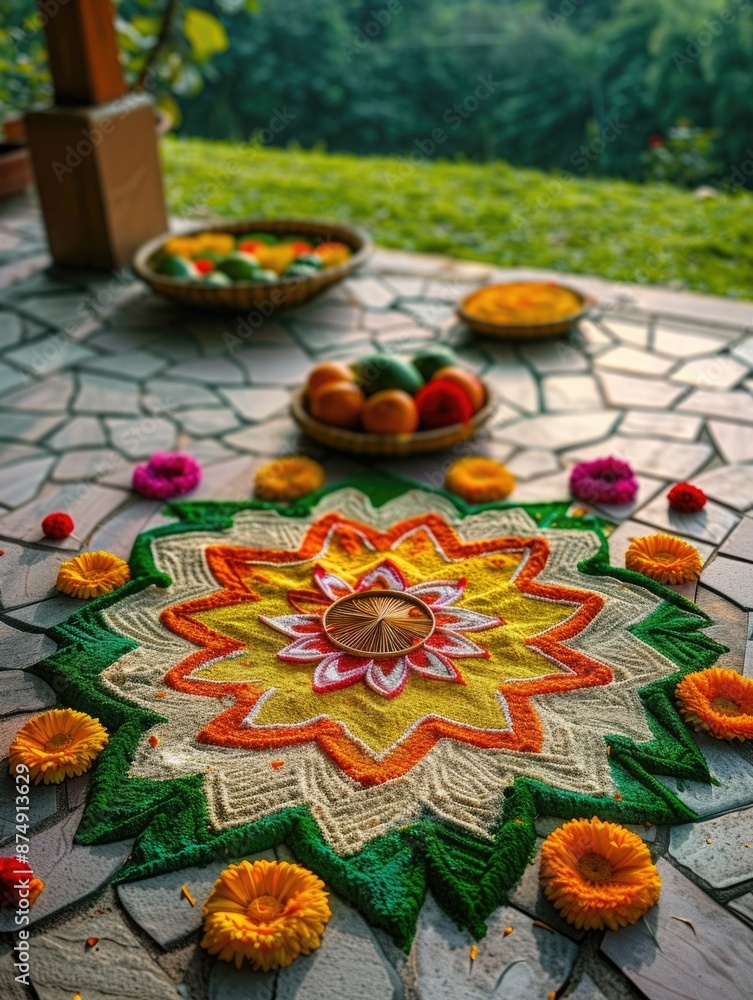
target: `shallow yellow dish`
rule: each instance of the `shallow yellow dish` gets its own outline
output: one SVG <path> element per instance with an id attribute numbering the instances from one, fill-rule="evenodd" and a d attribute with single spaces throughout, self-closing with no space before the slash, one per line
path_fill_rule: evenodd
<path id="1" fill-rule="evenodd" d="M 458 308 L 458 314 L 473 330 L 493 336 L 516 338 L 527 337 L 532 338 L 553 336 L 567 331 L 586 311 L 596 301 L 571 288 L 554 282 L 511 282 L 482 287 L 464 299 Z"/>

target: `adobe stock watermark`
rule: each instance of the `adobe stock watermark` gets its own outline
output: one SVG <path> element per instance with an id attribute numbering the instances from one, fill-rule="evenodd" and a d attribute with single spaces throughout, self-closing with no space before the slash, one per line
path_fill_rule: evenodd
<path id="1" fill-rule="evenodd" d="M 18 938 L 13 947 L 14 955 L 15 981 L 30 987 L 30 937 L 28 927 L 30 920 L 29 912 L 32 893 L 31 883 L 32 877 L 28 867 L 29 853 L 30 801 L 29 797 L 30 773 L 27 764 L 20 763 L 15 766 L 15 807 L 16 811 L 15 856 L 17 867 L 13 872 L 14 878 L 13 889 L 17 900 L 14 922 L 18 929 Z"/>
<path id="2" fill-rule="evenodd" d="M 675 50 L 672 56 L 675 66 L 680 72 L 684 72 L 686 67 L 692 65 L 715 40 L 722 35 L 726 27 L 735 22 L 738 16 L 748 10 L 751 5 L 751 0 L 731 0 L 733 6 L 736 10 L 726 7 L 713 16 L 706 18 L 697 34 L 686 36 L 687 44 L 683 52 Z"/>
<path id="3" fill-rule="evenodd" d="M 387 0 L 386 6 L 378 10 L 372 9 L 369 13 L 371 18 L 364 23 L 362 27 L 354 30 L 352 44 L 340 43 L 340 47 L 348 63 L 352 62 L 353 58 L 363 52 L 374 40 L 380 36 L 385 28 L 390 25 L 395 15 L 401 13 L 405 8 L 404 3 L 399 0 Z"/>
<path id="4" fill-rule="evenodd" d="M 443 128 L 438 127 L 432 130 L 429 136 L 415 139 L 414 144 L 417 148 L 406 155 L 402 154 L 397 157 L 399 166 L 394 170 L 384 174 L 385 181 L 392 187 L 411 176 L 416 169 L 436 153 L 439 147 L 450 138 L 450 134 Z M 491 74 L 477 76 L 478 84 L 472 92 L 446 109 L 442 115 L 442 120 L 453 132 L 461 127 L 502 84 L 498 81 L 494 81 Z"/>

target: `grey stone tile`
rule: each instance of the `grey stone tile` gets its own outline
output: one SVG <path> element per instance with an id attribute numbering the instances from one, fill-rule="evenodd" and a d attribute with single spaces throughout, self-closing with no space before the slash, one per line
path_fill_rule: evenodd
<path id="1" fill-rule="evenodd" d="M 36 712 L 28 712 L 0 718 L 0 761 L 5 760 L 9 754 L 9 748 L 18 731 L 29 719 L 33 718 Z"/>
<path id="2" fill-rule="evenodd" d="M 620 434 L 631 436 L 647 436 L 667 438 L 672 440 L 693 441 L 698 438 L 703 423 L 702 418 L 698 417 L 682 415 L 675 412 L 670 412 L 651 410 L 630 410 L 625 415 L 619 427 Z"/>
<path id="3" fill-rule="evenodd" d="M 619 340 L 637 347 L 646 347 L 648 342 L 648 329 L 646 323 L 624 321 L 614 318 L 612 318 L 607 315 L 601 319 L 601 324 L 605 329 Z"/>
<path id="4" fill-rule="evenodd" d="M 18 370 L 0 362 L 0 393 L 5 393 L 24 385 L 28 382 L 28 375 L 23 373 Z"/>
<path id="5" fill-rule="evenodd" d="M 214 500 L 227 499 L 237 500 L 238 496 L 245 497 L 251 496 L 253 489 L 253 477 L 256 470 L 269 459 L 257 459 L 244 455 L 236 455 L 231 459 L 217 463 L 204 470 L 203 478 L 197 489 L 190 494 L 191 500 L 210 499 Z"/>
<path id="6" fill-rule="evenodd" d="M 727 888 L 753 877 L 753 808 L 732 812 L 704 821 L 674 826 L 671 830 L 669 853 L 681 865 L 688 868 L 714 888 Z"/>
<path id="7" fill-rule="evenodd" d="M 710 773 L 717 783 L 712 784 L 660 775 L 659 781 L 663 784 L 700 817 L 705 818 L 748 805 L 753 801 L 753 767 L 728 743 L 714 739 L 702 733 L 694 733 L 693 738 L 706 760 Z"/>
<path id="8" fill-rule="evenodd" d="M 396 299 L 396 292 L 385 283 L 373 277 L 350 278 L 342 284 L 346 293 L 355 300 L 357 304 L 367 309 L 388 309 Z"/>
<path id="9" fill-rule="evenodd" d="M 170 368 L 166 374 L 171 378 L 182 380 L 194 381 L 211 385 L 240 385 L 246 381 L 243 371 L 234 361 L 224 357 L 211 357 L 184 361 Z"/>
<path id="10" fill-rule="evenodd" d="M 263 972 L 256 972 L 246 963 L 238 970 L 231 962 L 215 961 L 209 971 L 208 1000 L 274 1000 L 277 971 Z"/>
<path id="11" fill-rule="evenodd" d="M 177 419 L 184 430 L 197 437 L 208 437 L 222 434 L 239 426 L 240 422 L 235 412 L 226 406 L 216 408 L 199 408 L 182 411 Z"/>
<path id="12" fill-rule="evenodd" d="M 130 353 L 149 348 L 153 344 L 155 337 L 162 335 L 147 329 L 108 329 L 94 334 L 87 340 L 88 344 L 122 356 Z"/>
<path id="13" fill-rule="evenodd" d="M 220 401 L 214 392 L 196 383 L 185 382 L 164 378 L 150 380 L 146 385 L 146 391 L 143 402 L 146 408 L 151 412 L 169 412 L 187 408 L 217 406 L 221 405 Z"/>
<path id="14" fill-rule="evenodd" d="M 735 464 L 720 468 L 716 468 L 696 477 L 695 483 L 709 496 L 739 511 L 745 511 L 753 506 L 753 465 Z"/>
<path id="15" fill-rule="evenodd" d="M 73 377 L 69 374 L 65 373 L 34 382 L 22 390 L 15 391 L 4 397 L 3 404 L 7 408 L 15 410 L 27 410 L 39 412 L 54 412 L 65 411 L 75 389 Z"/>
<path id="16" fill-rule="evenodd" d="M 508 896 L 508 903 L 531 917 L 542 921 L 561 934 L 580 942 L 585 935 L 585 931 L 580 931 L 561 917 L 559 912 L 544 894 L 539 877 L 542 839 L 538 839 L 535 856 L 527 866 L 520 880 Z"/>
<path id="17" fill-rule="evenodd" d="M 753 517 L 744 517 L 719 549 L 720 553 L 753 562 Z"/>
<path id="18" fill-rule="evenodd" d="M 34 944 L 34 957 L 31 963 L 31 979 L 39 1000 L 67 1000 L 76 993 L 89 1000 L 109 1000 L 138 997 L 142 1000 L 165 1000 L 178 995 L 175 984 L 149 954 L 115 910 L 60 925 L 36 938 Z M 89 949 L 85 943 L 88 937 L 99 938 L 98 943 Z M 43 902 L 40 895 L 34 908 Z"/>
<path id="19" fill-rule="evenodd" d="M 596 445 L 578 446 L 565 453 L 566 461 L 573 463 L 590 460 L 603 456 L 613 455 L 626 461 L 638 472 L 661 479 L 687 480 L 713 456 L 712 448 L 704 443 L 674 443 L 668 446 L 666 441 L 649 437 L 628 437 L 614 435 Z"/>
<path id="20" fill-rule="evenodd" d="M 609 434 L 618 417 L 618 413 L 599 411 L 572 414 L 550 415 L 541 415 L 505 426 L 495 431 L 495 437 L 523 447 L 541 448 L 558 450 L 564 448 L 599 440 Z"/>
<path id="21" fill-rule="evenodd" d="M 749 368 L 753 368 L 753 337 L 749 337 L 734 346 L 731 350 L 732 355 L 739 360 Z"/>
<path id="22" fill-rule="evenodd" d="M 0 670 L 21 670 L 38 662 L 56 650 L 56 644 L 44 634 L 17 630 L 4 622 L 0 622 L 0 650 L 3 654 L 0 658 Z"/>
<path id="23" fill-rule="evenodd" d="M 0 440 L 13 440 L 33 443 L 40 441 L 54 429 L 60 425 L 64 418 L 62 414 L 54 416 L 46 416 L 30 413 L 14 413 L 5 411 L 0 413 Z"/>
<path id="24" fill-rule="evenodd" d="M 565 995 L 566 1000 L 616 1000 L 616 998 L 607 996 L 597 986 L 588 974 L 584 972 L 574 989 L 569 989 Z"/>
<path id="25" fill-rule="evenodd" d="M 47 375 L 73 366 L 97 356 L 95 352 L 72 341 L 62 334 L 53 334 L 46 338 L 12 349 L 5 354 L 5 359 L 18 367 L 38 376 Z"/>
<path id="26" fill-rule="evenodd" d="M 529 481 L 516 483 L 515 488 L 508 499 L 517 502 L 540 502 L 561 500 L 569 496 L 569 472 L 562 471 L 552 474 L 538 477 Z"/>
<path id="27" fill-rule="evenodd" d="M 450 319 L 454 322 L 454 309 L 448 304 L 436 301 L 432 302 L 423 300 L 402 301 L 398 308 L 413 319 L 421 326 L 436 329 L 440 327 L 445 321 Z"/>
<path id="28" fill-rule="evenodd" d="M 99 357 L 86 363 L 84 367 L 89 371 L 96 371 L 122 378 L 124 377 L 139 380 L 149 378 L 157 374 L 167 366 L 167 360 L 147 351 L 135 351 L 127 353 Z"/>
<path id="29" fill-rule="evenodd" d="M 2 311 L 0 314 L 0 350 L 10 347 L 21 339 L 23 331 L 23 326 L 21 318 L 15 314 L 10 312 Z"/>
<path id="30" fill-rule="evenodd" d="M 542 381 L 542 389 L 545 409 L 552 411 L 567 411 L 590 410 L 598 408 L 602 405 L 602 399 L 598 385 L 593 376 L 587 375 L 553 376 L 546 378 Z"/>
<path id="31" fill-rule="evenodd" d="M 749 425 L 716 420 L 708 420 L 707 425 L 710 435 L 722 457 L 729 463 L 739 463 L 753 460 L 753 428 Z"/>
<path id="32" fill-rule="evenodd" d="M 343 329 L 351 329 L 359 327 L 362 311 L 359 307 L 348 303 L 332 301 L 324 304 L 314 303 L 293 316 L 296 320 L 304 317 L 308 322 L 326 326 L 333 326 Z"/>
<path id="33" fill-rule="evenodd" d="M 386 283 L 396 291 L 398 295 L 404 298 L 415 298 L 420 296 L 424 287 L 426 286 L 426 280 L 422 277 L 408 276 L 403 276 L 396 274 L 386 274 L 384 279 Z"/>
<path id="34" fill-rule="evenodd" d="M 9 612 L 8 616 L 14 620 L 28 625 L 36 629 L 48 629 L 67 619 L 73 612 L 81 608 L 80 600 L 61 594 L 55 597 L 19 608 Z"/>
<path id="35" fill-rule="evenodd" d="M 388 312 L 365 312 L 363 315 L 363 324 L 364 330 L 374 334 L 383 334 L 392 329 L 404 327 L 406 324 L 406 318 L 404 314 L 396 311 Z"/>
<path id="36" fill-rule="evenodd" d="M 401 353 L 412 354 L 427 342 L 435 340 L 435 334 L 430 330 L 408 322 L 406 325 L 383 332 L 372 334 L 381 348 L 387 349 L 395 353 Z M 367 353 L 365 346 L 360 353 Z"/>
<path id="37" fill-rule="evenodd" d="M 18 462 L 0 469 L 0 503 L 8 507 L 17 507 L 29 500 L 39 491 L 55 461 L 53 457 L 42 457 Z"/>
<path id="38" fill-rule="evenodd" d="M 617 407 L 629 408 L 644 407 L 651 410 L 658 406 L 669 408 L 686 392 L 686 387 L 674 385 L 667 380 L 633 376 L 600 369 L 597 374 L 602 391 L 608 404 Z"/>
<path id="39" fill-rule="evenodd" d="M 90 539 L 89 548 L 95 551 L 100 550 L 108 551 L 128 560 L 134 542 L 139 533 L 144 529 L 148 521 L 163 505 L 162 501 L 145 499 L 136 501 L 106 520 Z"/>
<path id="40" fill-rule="evenodd" d="M 672 369 L 676 363 L 674 360 L 661 357 L 653 353 L 622 345 L 599 355 L 593 363 L 600 368 L 607 368 L 631 374 L 654 376 L 663 376 Z"/>
<path id="41" fill-rule="evenodd" d="M 550 451 L 538 449 L 533 449 L 520 452 L 507 462 L 507 466 L 517 479 L 524 481 L 559 470 L 559 464 L 555 455 Z"/>
<path id="42" fill-rule="evenodd" d="M 38 295 L 23 301 L 23 311 L 29 314 L 44 325 L 61 328 L 67 324 L 73 322 L 79 323 L 89 315 L 92 310 L 87 305 L 87 298 L 82 292 L 72 294 Z"/>
<path id="43" fill-rule="evenodd" d="M 663 493 L 637 512 L 635 518 L 672 534 L 677 534 L 702 541 L 719 544 L 737 523 L 738 519 L 732 512 L 710 500 L 699 513 L 680 513 L 671 509 Z"/>
<path id="44" fill-rule="evenodd" d="M 517 364 L 504 364 L 496 363 L 484 373 L 484 377 L 503 401 L 511 404 L 526 413 L 534 414 L 539 411 L 539 393 L 536 381 L 529 369 L 523 365 Z"/>
<path id="45" fill-rule="evenodd" d="M 689 361 L 671 375 L 672 380 L 702 388 L 716 391 L 727 390 L 738 384 L 747 373 L 748 369 L 733 358 L 725 356 L 699 358 Z"/>
<path id="46" fill-rule="evenodd" d="M 81 387 L 74 404 L 74 411 L 78 413 L 101 414 L 116 414 L 135 415 L 140 412 L 138 386 L 131 381 L 106 376 L 85 373 L 81 374 Z"/>
<path id="47" fill-rule="evenodd" d="M 58 482 L 73 482 L 95 480 L 111 474 L 120 464 L 122 460 L 120 454 L 113 449 L 96 449 L 87 448 L 68 450 L 60 457 L 51 477 Z"/>
<path id="48" fill-rule="evenodd" d="M 475 962 L 470 963 L 469 950 L 474 941 L 468 933 L 459 930 L 445 913 L 441 911 L 431 896 L 427 896 L 419 921 L 414 950 L 414 962 L 418 977 L 416 992 L 417 1000 L 483 1000 L 496 996 L 510 1000 L 528 1000 L 535 996 L 546 997 L 549 992 L 559 992 L 571 973 L 578 949 L 575 943 L 560 935 L 536 926 L 518 910 L 505 906 L 495 911 L 488 920 L 488 935 L 478 943 L 478 954 Z M 501 933 L 506 926 L 513 926 L 513 932 L 507 935 Z"/>
<path id="49" fill-rule="evenodd" d="M 713 624 L 705 630 L 705 634 L 728 648 L 728 652 L 720 654 L 717 665 L 742 672 L 744 666 L 748 633 L 748 613 L 721 595 L 699 584 L 695 600 L 699 607 L 712 618 Z"/>
<path id="50" fill-rule="evenodd" d="M 54 594 L 59 565 L 69 554 L 50 550 L 28 549 L 14 543 L 2 541 L 3 555 L 0 559 L 0 607 L 7 610 L 34 603 Z"/>
<path id="51" fill-rule="evenodd" d="M 16 832 L 20 833 L 16 819 L 16 793 L 15 779 L 6 763 L 0 770 L 0 842 L 11 841 L 7 848 L 0 850 L 3 855 L 11 853 L 14 846 Z M 56 790 L 54 785 L 40 785 L 31 785 L 29 796 L 28 827 L 33 830 L 56 813 Z M 24 723 L 19 721 L 17 725 L 19 730 Z M 36 867 L 32 861 L 32 868 L 36 875 Z M 6 721 L 12 725 L 13 716 Z"/>
<path id="52" fill-rule="evenodd" d="M 584 351 L 589 354 L 593 354 L 599 351 L 607 348 L 613 345 L 614 341 L 602 328 L 592 321 L 586 319 L 579 322 L 575 336 L 577 340 L 582 346 Z"/>
<path id="53" fill-rule="evenodd" d="M 751 924 L 753 924 L 753 892 L 749 892 L 744 895 L 733 900 L 729 903 L 729 907 L 741 916 Z"/>
<path id="54" fill-rule="evenodd" d="M 314 324 L 304 320 L 299 320 L 293 324 L 297 337 L 309 351 L 321 352 L 328 354 L 331 348 L 346 347 L 358 351 L 362 354 L 368 353 L 371 342 L 367 331 L 358 329 L 350 331 L 346 331 L 333 327 Z M 407 317 L 403 316 L 404 323 L 402 329 L 410 328 L 410 322 Z M 397 330 L 395 332 L 399 338 L 403 335 Z"/>
<path id="55" fill-rule="evenodd" d="M 567 372 L 584 372 L 589 370 L 589 361 L 577 348 L 563 340 L 556 339 L 522 344 L 519 349 L 522 356 L 534 369 L 539 375 Z"/>
<path id="56" fill-rule="evenodd" d="M 46 515 L 55 511 L 67 512 L 74 521 L 74 534 L 85 541 L 94 528 L 112 514 L 125 500 L 126 496 L 123 492 L 97 484 L 78 483 L 63 487 L 47 493 L 21 508 L 0 518 L 0 533 L 22 541 L 33 542 L 61 550 L 78 550 L 82 543 L 70 536 L 62 541 L 45 538 L 41 529 L 41 522 Z M 33 550 L 27 550 L 30 559 Z M 70 557 L 70 551 L 61 557 Z M 41 594 L 28 603 L 45 595 Z"/>
<path id="57" fill-rule="evenodd" d="M 94 417 L 82 417 L 73 418 L 64 424 L 48 441 L 49 447 L 61 452 L 67 448 L 93 447 L 105 444 L 106 440 L 104 431 L 99 421 Z"/>
<path id="58" fill-rule="evenodd" d="M 35 447 L 31 445 L 2 443 L 0 446 L 0 467 L 13 464 L 25 459 L 43 457 L 47 454 L 43 449 Z"/>
<path id="59" fill-rule="evenodd" d="M 20 670 L 5 670 L 0 673 L 0 714 L 5 715 L 21 712 L 38 711 L 42 709 L 52 707 L 56 700 L 56 695 L 52 688 L 41 679 L 33 674 Z"/>
<path id="60" fill-rule="evenodd" d="M 677 358 L 691 358 L 704 355 L 712 354 L 724 348 L 726 342 L 708 334 L 701 334 L 687 330 L 681 330 L 670 327 L 660 321 L 656 326 L 654 336 L 654 348 L 657 352 Z"/>
<path id="61" fill-rule="evenodd" d="M 725 556 L 719 555 L 704 570 L 701 576 L 701 582 L 707 587 L 727 597 L 744 609 L 753 610 L 753 564 Z"/>
<path id="62" fill-rule="evenodd" d="M 753 397 L 745 391 L 740 389 L 722 393 L 707 389 L 694 389 L 688 397 L 679 403 L 677 409 L 682 412 L 699 414 L 734 421 L 741 421 L 749 424 L 753 423 Z"/>
<path id="63" fill-rule="evenodd" d="M 662 893 L 658 904 L 636 925 L 605 934 L 601 949 L 649 1000 L 707 1000 L 715 996 L 727 1000 L 748 1000 L 753 982 L 753 932 L 676 870 L 663 858 L 657 864 L 662 880 Z"/>
<path id="64" fill-rule="evenodd" d="M 172 451 L 176 438 L 176 428 L 170 421 L 162 417 L 156 416 L 130 420 L 109 418 L 105 421 L 113 444 L 123 455 L 133 459 L 147 458 L 156 451 Z"/>
<path id="65" fill-rule="evenodd" d="M 285 417 L 248 427 L 225 436 L 223 440 L 233 448 L 259 455 L 271 455 L 307 453 L 311 452 L 311 446 L 301 434 L 291 419 Z"/>
<path id="66" fill-rule="evenodd" d="M 290 395 L 285 389 L 242 388 L 244 389 L 221 389 L 221 394 L 227 401 L 246 421 L 257 422 L 266 420 L 286 409 L 290 403 Z"/>
<path id="67" fill-rule="evenodd" d="M 227 459 L 234 457 L 236 453 L 218 441 L 212 438 L 195 439 L 185 434 L 180 434 L 177 444 L 176 450 L 190 453 L 203 466 L 208 466 Z"/>
<path id="68" fill-rule="evenodd" d="M 294 385 L 303 381 L 312 365 L 311 359 L 298 347 L 281 348 L 262 346 L 255 347 L 249 346 L 236 354 L 236 359 L 245 369 L 252 384 L 263 385 Z"/>

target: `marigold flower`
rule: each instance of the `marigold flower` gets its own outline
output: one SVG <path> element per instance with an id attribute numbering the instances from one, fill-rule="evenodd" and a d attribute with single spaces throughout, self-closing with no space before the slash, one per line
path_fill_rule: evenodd
<path id="1" fill-rule="evenodd" d="M 325 472 L 322 465 L 302 455 L 276 459 L 257 470 L 254 479 L 255 495 L 260 499 L 279 502 L 296 500 L 321 488 L 325 481 Z"/>
<path id="2" fill-rule="evenodd" d="M 11 773 L 15 773 L 18 765 L 25 765 L 37 785 L 42 779 L 45 784 L 62 782 L 65 777 L 77 776 L 88 770 L 100 752 L 108 743 L 108 734 L 98 720 L 84 713 L 66 708 L 53 709 L 33 717 L 18 732 L 10 745 L 9 758 Z"/>
<path id="3" fill-rule="evenodd" d="M 324 929 L 331 916 L 327 893 L 321 880 L 305 868 L 282 861 L 257 861 L 253 863 L 244 860 L 239 864 L 230 865 L 218 879 L 204 907 L 204 935 L 200 944 L 222 961 L 233 961 L 239 969 L 245 957 L 255 969 L 265 971 L 290 964 L 301 954 L 307 954 L 319 947 Z"/>
<path id="4" fill-rule="evenodd" d="M 510 494 L 515 486 L 515 477 L 503 464 L 492 459 L 481 456 L 468 456 L 455 461 L 447 472 L 445 484 L 446 488 L 470 503 L 475 504 L 502 500 Z"/>
<path id="5" fill-rule="evenodd" d="M 660 898 L 661 880 L 647 847 L 639 837 L 618 824 L 604 822 L 593 816 L 592 820 L 581 819 L 571 820 L 548 836 L 542 845 L 540 875 L 545 894 L 568 922 L 587 930 L 609 928 L 613 930 L 636 922 Z"/>
<path id="6" fill-rule="evenodd" d="M 625 556 L 625 567 L 664 584 L 677 584 L 697 579 L 700 574 L 703 564 L 700 554 L 693 545 L 678 538 L 661 533 L 632 539 Z"/>
<path id="7" fill-rule="evenodd" d="M 745 677 L 730 669 L 713 667 L 708 669 L 687 674 L 677 685 L 676 692 L 683 718 L 697 730 L 704 730 L 719 739 L 744 741 L 753 737 L 753 679 Z"/>
<path id="8" fill-rule="evenodd" d="M 707 498 L 704 492 L 700 489 L 686 482 L 682 482 L 673 486 L 667 494 L 670 508 L 681 513 L 695 513 L 701 510 L 707 502 Z"/>
<path id="9" fill-rule="evenodd" d="M 620 505 L 630 503 L 636 496 L 638 489 L 638 482 L 630 465 L 626 462 L 613 456 L 609 456 L 577 464 L 571 471 L 570 480 L 570 488 L 576 498 L 588 503 L 596 503 Z"/>
<path id="10" fill-rule="evenodd" d="M 132 485 L 135 490 L 145 496 L 158 499 L 166 499 L 186 493 L 195 488 L 201 480 L 201 466 L 190 454 L 157 452 L 151 456 L 147 463 L 137 466 L 133 474 Z"/>
<path id="11" fill-rule="evenodd" d="M 130 578 L 130 569 L 127 562 L 114 554 L 104 551 L 84 552 L 62 563 L 59 568 L 56 586 L 59 591 L 80 599 L 96 597 L 109 593 L 126 583 Z"/>
<path id="12" fill-rule="evenodd" d="M 28 901 L 31 906 L 44 888 L 44 882 L 40 879 L 33 877 L 33 872 L 28 862 L 15 856 L 7 857 L 0 857 L 0 906 L 17 906 L 21 900 L 19 879 L 31 879 L 28 885 L 28 897 Z"/>

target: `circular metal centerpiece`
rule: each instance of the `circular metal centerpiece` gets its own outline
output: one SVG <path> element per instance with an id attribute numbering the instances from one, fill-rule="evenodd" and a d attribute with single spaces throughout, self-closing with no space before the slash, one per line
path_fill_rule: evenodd
<path id="1" fill-rule="evenodd" d="M 399 591 L 385 590 L 371 590 L 345 596 L 328 607 L 323 618 L 323 627 L 327 636 L 334 645 L 351 654 L 376 658 L 398 657 L 415 650 L 424 644 L 435 631 L 435 617 L 427 604 L 417 598 Z"/>

